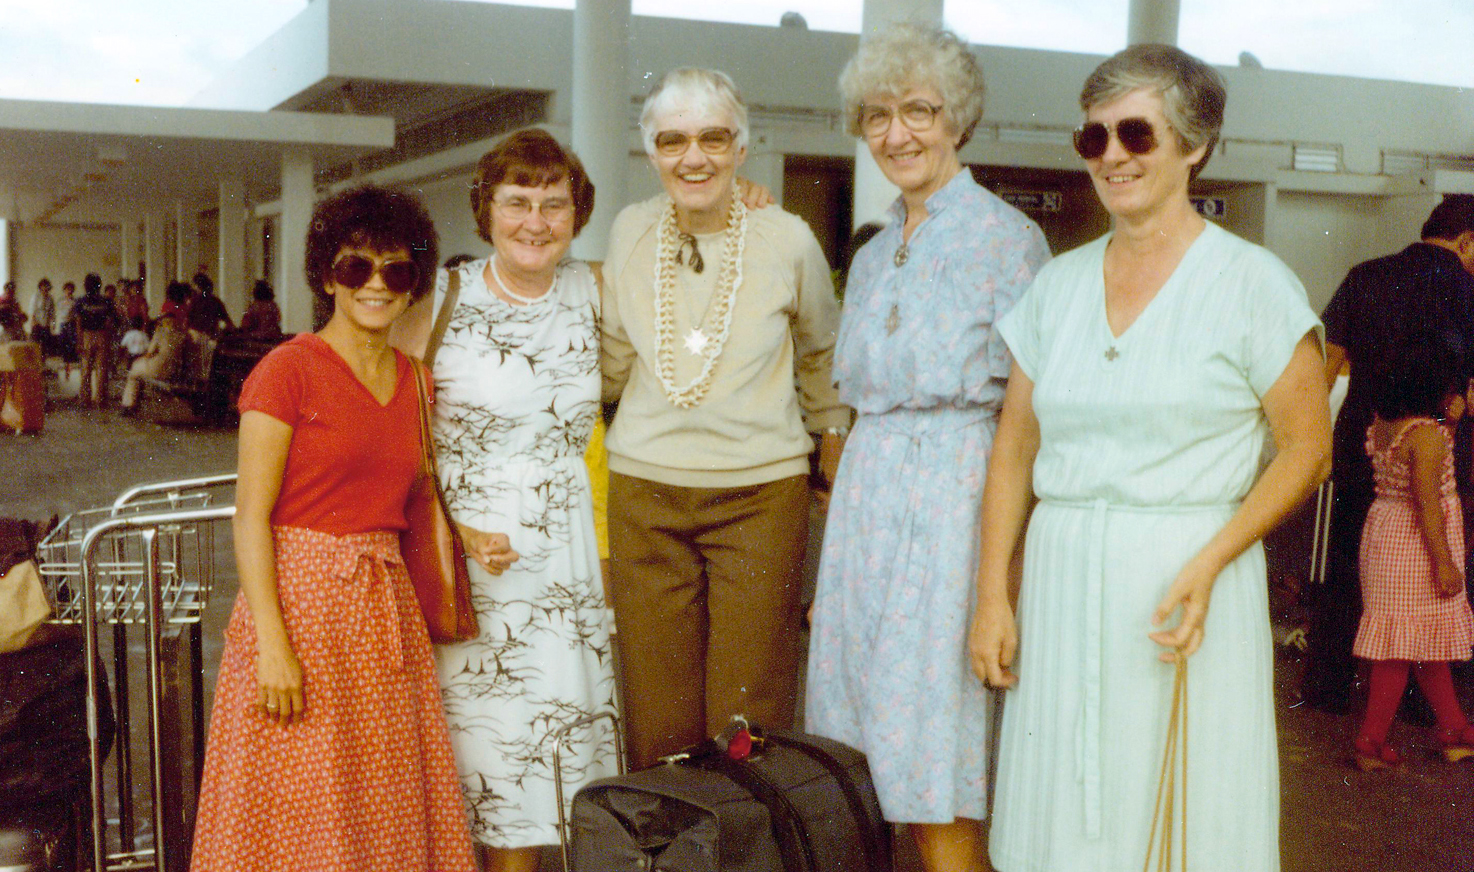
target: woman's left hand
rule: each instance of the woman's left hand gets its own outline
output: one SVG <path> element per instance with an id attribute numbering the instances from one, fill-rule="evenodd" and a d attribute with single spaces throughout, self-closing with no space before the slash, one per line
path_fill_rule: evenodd
<path id="1" fill-rule="evenodd" d="M 819 470 L 826 486 L 821 490 L 816 490 L 815 495 L 820 501 L 821 510 L 827 511 L 829 500 L 832 493 L 846 438 L 835 433 L 825 433 L 820 436 L 819 453 Z"/>
<path id="2" fill-rule="evenodd" d="M 1152 615 L 1151 624 L 1160 627 L 1180 606 L 1182 615 L 1176 627 L 1149 633 L 1150 640 L 1167 649 L 1159 654 L 1159 659 L 1170 664 L 1180 655 L 1188 658 L 1199 649 L 1203 639 L 1205 622 L 1213 586 L 1221 568 L 1200 554 L 1189 561 L 1174 581 Z"/>
<path id="3" fill-rule="evenodd" d="M 506 533 L 482 531 L 457 522 L 457 528 L 461 538 L 463 547 L 469 556 L 491 575 L 495 576 L 500 575 L 513 563 L 520 559 L 518 553 L 511 549 L 509 538 Z"/>
<path id="4" fill-rule="evenodd" d="M 740 176 L 737 181 L 737 188 L 743 203 L 748 209 L 763 209 L 775 202 L 771 192 L 766 186 L 757 183 Z"/>

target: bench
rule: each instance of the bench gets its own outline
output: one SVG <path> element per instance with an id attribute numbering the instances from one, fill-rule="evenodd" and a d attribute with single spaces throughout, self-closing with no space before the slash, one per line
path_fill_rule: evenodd
<path id="1" fill-rule="evenodd" d="M 187 402 L 196 417 L 213 422 L 225 420 L 235 411 L 235 403 L 245 379 L 254 367 L 270 350 L 291 337 L 287 335 L 266 339 L 236 334 L 225 334 L 219 339 L 198 343 L 192 340 L 185 344 L 178 367 L 170 378 L 143 377 L 141 381 L 140 404 L 149 392 L 179 398 Z"/>

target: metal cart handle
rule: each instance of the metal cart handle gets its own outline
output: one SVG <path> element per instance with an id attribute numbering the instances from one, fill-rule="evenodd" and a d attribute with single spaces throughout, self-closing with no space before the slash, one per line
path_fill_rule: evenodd
<path id="1" fill-rule="evenodd" d="M 619 717 L 612 711 L 605 710 L 579 719 L 562 726 L 551 734 L 553 742 L 553 773 L 555 785 L 555 794 L 558 810 L 558 826 L 563 870 L 570 870 L 570 844 L 571 836 L 567 810 L 565 803 L 562 764 L 564 746 L 574 731 L 605 719 L 609 720 L 613 736 L 617 770 L 619 775 L 624 775 L 626 771 Z"/>
<path id="2" fill-rule="evenodd" d="M 141 495 L 154 493 L 172 493 L 216 487 L 232 484 L 238 479 L 236 473 L 225 473 L 186 479 L 137 485 L 121 493 L 114 502 L 112 507 L 114 514 Z"/>
<path id="3" fill-rule="evenodd" d="M 150 689 L 150 725 L 155 748 L 159 747 L 161 724 L 158 710 L 162 687 L 160 656 L 162 613 L 158 558 L 155 539 L 159 527 L 172 524 L 230 519 L 236 514 L 233 506 L 142 514 L 113 518 L 90 528 L 82 539 L 81 554 L 87 683 L 87 724 L 90 742 L 89 757 L 91 787 L 92 865 L 94 872 L 106 872 L 105 834 L 102 759 L 98 741 L 99 729 L 96 701 L 99 691 L 97 662 L 98 654 L 98 633 L 96 617 L 96 581 L 91 556 L 98 542 L 109 532 L 122 529 L 143 529 L 146 559 L 148 650 Z M 163 760 L 155 753 L 152 760 L 153 804 L 155 827 L 155 871 L 166 872 L 165 847 L 167 843 L 163 810 L 164 786 Z M 115 505 L 122 505 L 137 488 L 120 497 Z"/>

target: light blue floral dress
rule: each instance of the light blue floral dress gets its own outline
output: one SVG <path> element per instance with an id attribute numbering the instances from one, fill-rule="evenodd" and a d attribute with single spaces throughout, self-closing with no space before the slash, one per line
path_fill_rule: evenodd
<path id="1" fill-rule="evenodd" d="M 993 324 L 1012 307 L 1050 254 L 1037 225 L 961 172 L 926 201 L 927 217 L 912 234 L 903 265 L 896 264 L 905 212 L 899 199 L 890 209 L 891 223 L 855 255 L 833 365 L 842 400 L 860 413 L 843 455 L 825 532 L 809 655 L 806 728 L 866 752 L 883 812 L 890 821 L 939 823 L 985 816 L 989 697 L 966 663 L 965 636 L 973 602 L 981 494 L 1011 357 Z"/>

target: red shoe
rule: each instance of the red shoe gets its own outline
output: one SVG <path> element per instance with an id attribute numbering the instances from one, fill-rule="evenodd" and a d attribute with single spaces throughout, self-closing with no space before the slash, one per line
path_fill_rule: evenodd
<path id="1" fill-rule="evenodd" d="M 1474 756 L 1474 726 L 1467 725 L 1463 728 L 1456 730 L 1442 730 L 1437 733 L 1437 738 L 1447 762 L 1454 763 Z"/>
<path id="2" fill-rule="evenodd" d="M 1362 737 L 1355 740 L 1353 748 L 1354 762 L 1357 768 L 1364 772 L 1395 767 L 1401 763 L 1401 755 L 1386 742 Z"/>

